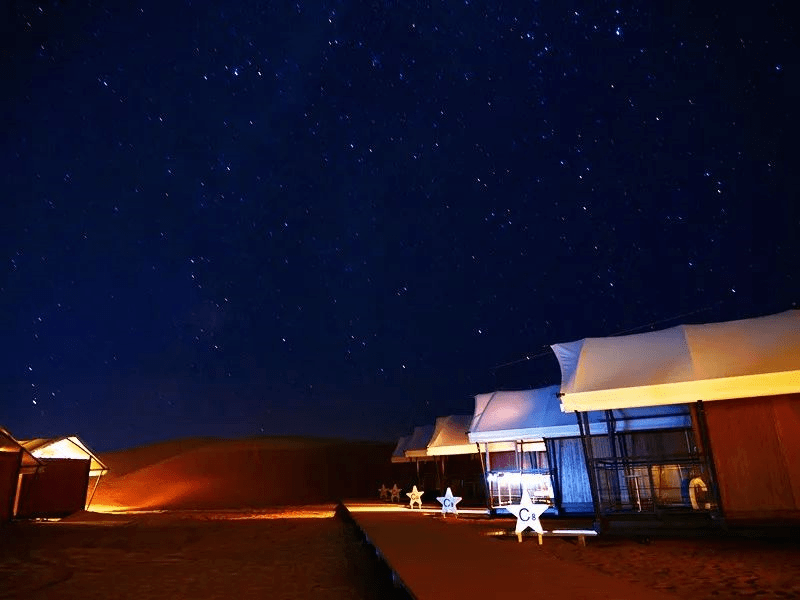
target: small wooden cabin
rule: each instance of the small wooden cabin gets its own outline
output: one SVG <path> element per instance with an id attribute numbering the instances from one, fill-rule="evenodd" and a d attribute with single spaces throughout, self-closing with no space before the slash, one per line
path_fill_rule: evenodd
<path id="1" fill-rule="evenodd" d="M 61 438 L 21 440 L 20 444 L 41 463 L 42 467 L 35 472 L 22 475 L 20 482 L 19 498 L 16 514 L 18 518 L 51 518 L 62 517 L 84 509 L 91 503 L 91 499 L 101 476 L 107 472 L 107 468 L 93 452 L 75 435 Z"/>

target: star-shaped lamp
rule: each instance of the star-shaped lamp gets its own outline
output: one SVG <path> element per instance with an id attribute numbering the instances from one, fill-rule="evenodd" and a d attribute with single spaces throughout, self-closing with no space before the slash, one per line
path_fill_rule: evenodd
<path id="1" fill-rule="evenodd" d="M 447 513 L 459 514 L 458 513 L 456 505 L 463 499 L 460 497 L 454 497 L 450 487 L 448 487 L 444 496 L 435 498 L 442 506 L 442 512 L 445 517 Z"/>
<path id="2" fill-rule="evenodd" d="M 416 502 L 421 510 L 421 498 L 424 492 L 424 491 L 416 489 L 418 488 L 414 484 L 412 491 L 405 494 L 410 498 L 410 507 L 412 510 L 414 505 Z"/>
<path id="3" fill-rule="evenodd" d="M 384 500 L 388 499 L 390 490 L 383 484 L 382 484 L 380 489 L 378 491 L 380 500 Z"/>
<path id="4" fill-rule="evenodd" d="M 516 505 L 509 505 L 505 507 L 510 513 L 517 517 L 515 532 L 520 542 L 522 541 L 522 532 L 529 528 L 533 529 L 541 536 L 544 532 L 539 517 L 550 506 L 547 504 L 534 504 L 525 488 L 523 492 L 520 504 Z"/>
<path id="5" fill-rule="evenodd" d="M 390 500 L 393 501 L 397 500 L 399 503 L 400 499 L 400 495 L 401 489 L 395 484 L 393 484 L 393 486 L 391 490 L 391 496 Z"/>

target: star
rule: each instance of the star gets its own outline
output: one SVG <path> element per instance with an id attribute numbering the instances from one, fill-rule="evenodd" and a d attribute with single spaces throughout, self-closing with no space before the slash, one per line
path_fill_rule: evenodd
<path id="1" fill-rule="evenodd" d="M 526 488 L 524 488 L 520 504 L 505 506 L 507 510 L 517 517 L 515 532 L 518 536 L 518 540 L 521 541 L 521 533 L 529 527 L 540 534 L 544 533 L 539 517 L 550 506 L 547 504 L 534 504 L 531 500 Z"/>
<path id="2" fill-rule="evenodd" d="M 442 504 L 442 513 L 446 516 L 447 513 L 451 513 L 458 514 L 456 504 L 463 499 L 460 497 L 454 497 L 450 487 L 448 487 L 444 496 L 435 498 Z"/>
<path id="3" fill-rule="evenodd" d="M 379 489 L 378 488 L 379 498 L 382 500 L 386 500 L 390 491 L 383 483 Z"/>
<path id="4" fill-rule="evenodd" d="M 410 498 L 410 508 L 414 509 L 412 508 L 416 502 L 421 510 L 421 498 L 424 493 L 425 492 L 421 490 L 417 490 L 416 484 L 414 485 L 412 491 L 405 494 Z"/>
<path id="5" fill-rule="evenodd" d="M 397 500 L 399 502 L 400 498 L 399 498 L 401 490 L 396 484 L 394 484 L 391 490 L 391 501 Z"/>

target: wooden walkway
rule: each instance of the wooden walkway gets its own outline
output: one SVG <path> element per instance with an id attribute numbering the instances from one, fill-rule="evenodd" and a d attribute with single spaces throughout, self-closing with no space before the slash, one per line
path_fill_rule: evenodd
<path id="1" fill-rule="evenodd" d="M 535 534 L 519 543 L 513 533 L 514 522 L 503 520 L 501 524 L 512 528 L 512 535 L 501 539 L 489 533 L 500 528 L 498 522 L 474 516 L 445 517 L 435 510 L 422 511 L 394 505 L 345 502 L 344 507 L 368 541 L 393 572 L 398 584 L 404 586 L 411 596 L 420 600 L 481 599 L 508 597 L 535 597 L 549 600 L 574 599 L 675 600 L 675 596 L 610 576 L 588 567 L 563 561 L 546 552 L 547 544 L 559 542 L 548 538 L 541 547 Z"/>

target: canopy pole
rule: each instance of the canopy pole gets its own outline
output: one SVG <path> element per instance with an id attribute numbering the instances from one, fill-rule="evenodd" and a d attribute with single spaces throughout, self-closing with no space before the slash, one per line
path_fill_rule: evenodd
<path id="1" fill-rule="evenodd" d="M 484 458 L 480 447 L 480 443 L 476 442 L 476 447 L 478 451 L 478 455 L 481 463 L 481 467 L 483 471 L 483 478 L 486 502 L 488 511 L 491 514 L 492 509 L 490 491 L 488 480 L 487 462 L 484 461 Z"/>
<path id="2" fill-rule="evenodd" d="M 18 509 L 19 502 L 22 485 L 23 477 L 22 471 L 22 467 L 23 449 L 18 452 L 19 458 L 17 466 L 17 481 L 12 508 L 11 515 L 12 518 L 16 516 Z"/>
<path id="3" fill-rule="evenodd" d="M 90 506 L 94 496 L 100 480 L 102 476 L 102 472 L 101 474 L 97 476 L 94 487 L 88 501 L 86 505 L 86 510 L 88 510 Z"/>
<path id="4" fill-rule="evenodd" d="M 710 436 L 708 430 L 704 405 L 702 400 L 698 400 L 696 404 L 697 426 L 701 440 L 705 462 L 708 469 L 710 482 L 713 493 L 716 506 L 716 511 L 724 528 L 725 525 L 724 514 L 718 482 L 716 468 L 711 445 Z"/>
<path id="5" fill-rule="evenodd" d="M 622 456 L 618 456 L 616 429 L 616 422 L 612 410 L 604 410 L 607 434 L 614 474 L 612 481 L 612 490 L 614 494 L 614 498 L 618 501 L 618 508 L 622 508 L 622 496 L 621 485 L 619 480 L 621 470 L 624 476 L 629 475 L 628 471 L 627 464 Z M 626 481 L 626 494 L 630 495 Z"/>
<path id="6" fill-rule="evenodd" d="M 576 417 L 578 422 L 581 440 L 584 452 L 584 457 L 590 484 L 593 506 L 594 504 L 595 519 L 598 526 L 602 527 L 601 514 L 599 500 L 599 492 L 593 454 L 590 425 L 589 423 L 588 414 L 575 411 Z"/>
<path id="7" fill-rule="evenodd" d="M 556 444 L 560 441 L 558 440 L 543 438 L 546 450 L 545 454 L 548 465 L 547 466 L 553 487 L 553 502 L 558 516 L 563 515 L 562 502 L 562 488 L 560 478 L 560 472 L 557 463 L 557 457 L 558 453 Z"/>

